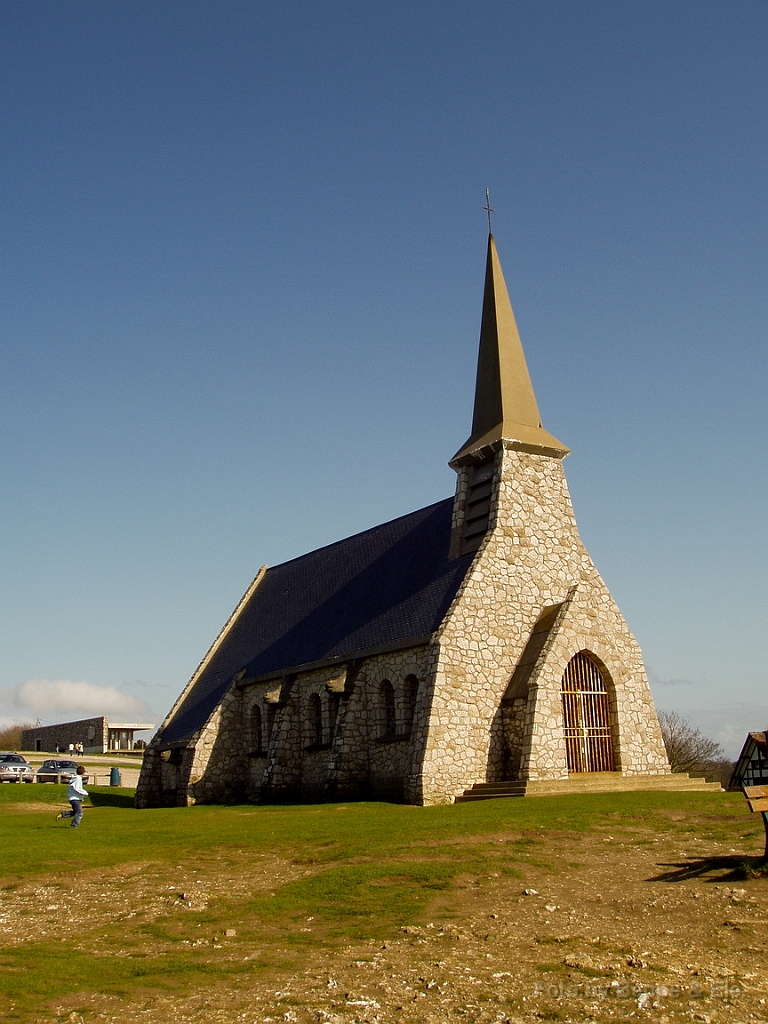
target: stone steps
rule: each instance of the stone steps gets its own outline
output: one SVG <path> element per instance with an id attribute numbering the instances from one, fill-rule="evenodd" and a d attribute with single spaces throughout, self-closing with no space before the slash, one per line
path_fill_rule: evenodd
<path id="1" fill-rule="evenodd" d="M 691 778 L 685 773 L 650 776 L 623 776 L 619 773 L 575 773 L 566 779 L 534 781 L 528 780 L 476 784 L 455 798 L 456 802 L 515 797 L 634 791 L 662 791 L 723 792 L 721 785 L 716 782 L 707 782 L 701 778 Z"/>

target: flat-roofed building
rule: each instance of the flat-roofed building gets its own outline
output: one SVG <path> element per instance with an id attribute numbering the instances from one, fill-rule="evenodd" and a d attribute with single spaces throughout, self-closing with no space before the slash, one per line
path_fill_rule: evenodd
<path id="1" fill-rule="evenodd" d="M 84 753 L 101 753 L 134 749 L 135 733 L 153 730 L 155 726 L 151 723 L 127 723 L 109 722 L 105 715 L 92 718 L 46 726 L 39 726 L 22 732 L 22 747 L 25 751 L 68 752 L 71 745 L 82 744 Z"/>

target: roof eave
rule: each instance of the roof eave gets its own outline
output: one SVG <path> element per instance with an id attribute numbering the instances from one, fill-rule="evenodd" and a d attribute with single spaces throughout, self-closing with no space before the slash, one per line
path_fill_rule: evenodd
<path id="1" fill-rule="evenodd" d="M 543 428 L 506 422 L 477 438 L 470 438 L 450 461 L 449 465 L 454 469 L 488 459 L 500 449 L 513 450 L 560 459 L 570 454 L 570 450 Z"/>
<path id="2" fill-rule="evenodd" d="M 336 656 L 305 663 L 280 668 L 256 675 L 247 675 L 236 684 L 239 690 L 263 682 L 333 666 L 377 655 L 428 645 L 433 641 L 436 633 L 428 633 L 422 635 L 346 653 Z"/>

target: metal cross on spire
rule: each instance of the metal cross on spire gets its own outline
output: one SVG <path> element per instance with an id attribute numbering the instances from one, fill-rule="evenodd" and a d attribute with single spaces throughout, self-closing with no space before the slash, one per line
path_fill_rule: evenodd
<path id="1" fill-rule="evenodd" d="M 487 211 L 488 221 L 489 234 L 492 234 L 491 218 L 491 214 L 496 211 L 490 207 L 490 198 L 489 191 L 490 190 L 486 189 L 486 205 L 481 208 Z"/>

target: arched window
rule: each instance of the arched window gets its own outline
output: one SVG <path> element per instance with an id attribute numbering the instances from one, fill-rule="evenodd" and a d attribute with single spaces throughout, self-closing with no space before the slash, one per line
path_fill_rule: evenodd
<path id="1" fill-rule="evenodd" d="M 419 685 L 418 680 L 414 675 L 408 675 L 405 680 L 405 695 L 406 731 L 410 732 L 412 728 L 415 711 Z"/>
<path id="2" fill-rule="evenodd" d="M 251 711 L 250 724 L 250 743 L 251 749 L 255 752 L 262 752 L 262 714 L 259 705 L 254 705 Z"/>
<path id="3" fill-rule="evenodd" d="M 308 712 L 309 739 L 310 745 L 321 746 L 323 742 L 323 732 L 322 709 L 321 699 L 319 693 L 312 693 L 309 695 Z"/>
<path id="4" fill-rule="evenodd" d="M 576 654 L 567 665 L 561 682 L 564 728 L 568 769 L 572 772 L 603 772 L 616 770 L 611 731 L 609 697 L 603 672 L 597 664 L 585 651 Z"/>
<path id="5" fill-rule="evenodd" d="M 383 735 L 388 736 L 394 736 L 397 731 L 396 710 L 394 689 L 390 680 L 385 680 L 381 683 L 380 690 L 380 704 L 382 716 L 382 723 Z"/>

